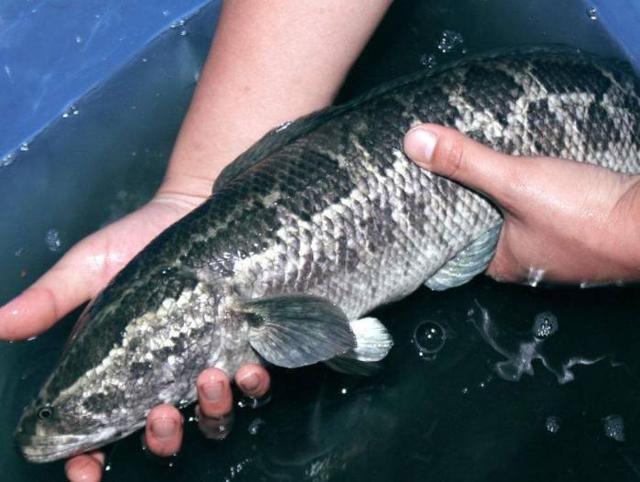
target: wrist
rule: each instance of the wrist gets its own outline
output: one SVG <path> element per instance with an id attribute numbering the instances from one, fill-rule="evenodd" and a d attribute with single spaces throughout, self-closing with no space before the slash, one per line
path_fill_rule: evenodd
<path id="1" fill-rule="evenodd" d="M 207 200 L 210 194 L 212 181 L 207 182 L 189 178 L 175 179 L 166 178 L 149 203 L 170 208 L 178 214 L 183 215 L 193 210 Z"/>
<path id="2" fill-rule="evenodd" d="M 640 280 L 640 176 L 629 176 L 625 181 L 625 186 L 622 194 L 616 203 L 614 210 L 615 214 L 611 226 L 617 233 L 613 234 L 618 236 L 620 260 L 626 273 L 628 273 L 627 279 L 634 280 Z"/>

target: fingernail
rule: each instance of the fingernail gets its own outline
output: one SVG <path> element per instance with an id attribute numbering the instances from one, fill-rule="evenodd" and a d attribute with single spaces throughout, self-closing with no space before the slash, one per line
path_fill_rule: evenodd
<path id="1" fill-rule="evenodd" d="M 216 382 L 203 384 L 201 388 L 205 398 L 209 401 L 214 402 L 221 400 L 223 398 L 224 390 L 223 382 L 219 381 Z"/>
<path id="2" fill-rule="evenodd" d="M 178 424 L 175 419 L 167 418 L 158 418 L 151 421 L 150 429 L 153 436 L 160 439 L 166 439 L 175 436 L 178 430 Z"/>
<path id="3" fill-rule="evenodd" d="M 256 373 L 252 373 L 247 375 L 238 381 L 238 383 L 245 391 L 252 392 L 259 388 L 260 384 L 260 378 Z"/>
<path id="4" fill-rule="evenodd" d="M 432 132 L 421 127 L 417 127 L 409 131 L 405 137 L 404 144 L 405 153 L 416 162 L 425 167 L 429 168 L 431 164 L 431 159 L 433 155 L 437 141 L 437 136 Z"/>

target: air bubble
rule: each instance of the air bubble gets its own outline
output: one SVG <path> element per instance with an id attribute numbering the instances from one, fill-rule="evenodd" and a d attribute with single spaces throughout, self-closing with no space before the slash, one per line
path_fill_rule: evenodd
<path id="1" fill-rule="evenodd" d="M 602 420 L 603 424 L 604 431 L 606 436 L 618 442 L 625 442 L 624 424 L 623 416 L 617 415 L 609 415 Z"/>
<path id="2" fill-rule="evenodd" d="M 424 358 L 429 358 L 438 353 L 444 346 L 446 339 L 446 330 L 439 324 L 432 321 L 426 321 L 419 324 L 414 331 L 413 338 L 419 355 Z"/>
<path id="3" fill-rule="evenodd" d="M 80 36 L 76 36 L 75 38 L 75 42 L 79 44 L 82 43 L 82 38 Z"/>
<path id="4" fill-rule="evenodd" d="M 587 16 L 590 20 L 595 21 L 598 19 L 598 13 L 596 8 L 594 7 L 591 7 L 586 10 Z"/>
<path id="5" fill-rule="evenodd" d="M 450 30 L 445 30 L 441 35 L 437 45 L 437 49 L 442 53 L 448 53 L 455 49 L 463 44 L 464 40 L 462 35 L 458 32 Z"/>
<path id="6" fill-rule="evenodd" d="M 45 236 L 45 240 L 46 244 L 50 251 L 55 252 L 59 251 L 62 245 L 60 237 L 60 233 L 55 229 L 49 229 Z"/>
<path id="7" fill-rule="evenodd" d="M 22 142 L 20 146 L 20 151 L 25 152 L 29 151 L 29 149 L 30 147 L 28 142 Z"/>
<path id="8" fill-rule="evenodd" d="M 557 332 L 559 327 L 557 317 L 553 313 L 549 312 L 543 312 L 538 314 L 537 314 L 534 320 L 533 328 L 532 330 L 535 337 L 539 339 L 543 339 L 548 337 L 552 335 Z"/>
<path id="9" fill-rule="evenodd" d="M 545 424 L 545 426 L 546 430 L 550 433 L 555 434 L 559 431 L 560 427 L 560 421 L 559 417 L 555 416 L 550 416 L 546 419 Z"/>
<path id="10" fill-rule="evenodd" d="M 263 419 L 259 418 L 256 418 L 249 424 L 248 429 L 249 434 L 253 435 L 257 435 L 260 431 L 263 426 L 267 424 L 266 423 Z"/>
<path id="11" fill-rule="evenodd" d="M 431 54 L 423 54 L 420 58 L 420 62 L 423 66 L 429 70 L 433 69 L 437 64 L 437 59 L 435 55 Z"/>
<path id="12" fill-rule="evenodd" d="M 163 16 L 168 17 L 170 13 L 170 11 L 168 10 L 163 10 L 162 13 Z"/>
<path id="13" fill-rule="evenodd" d="M 184 29 L 179 32 L 179 35 L 183 37 L 188 35 L 188 31 L 185 29 Z"/>
<path id="14" fill-rule="evenodd" d="M 5 167 L 6 167 L 12 164 L 15 159 L 15 153 L 10 153 L 0 159 L 0 168 Z"/>

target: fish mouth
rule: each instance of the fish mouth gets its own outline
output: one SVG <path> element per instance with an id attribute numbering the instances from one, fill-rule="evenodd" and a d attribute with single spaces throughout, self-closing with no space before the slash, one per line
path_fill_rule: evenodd
<path id="1" fill-rule="evenodd" d="M 34 463 L 46 463 L 70 457 L 85 452 L 96 449 L 131 433 L 140 428 L 136 427 L 120 430 L 111 427 L 97 430 L 89 434 L 38 435 L 19 431 L 15 433 L 14 438 L 23 457 L 28 461 Z"/>

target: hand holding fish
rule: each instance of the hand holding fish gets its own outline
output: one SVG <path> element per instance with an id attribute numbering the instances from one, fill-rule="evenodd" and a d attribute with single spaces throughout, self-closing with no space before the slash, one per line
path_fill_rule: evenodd
<path id="1" fill-rule="evenodd" d="M 153 238 L 160 232 L 204 201 L 205 197 L 173 193 L 160 193 L 151 201 L 138 210 L 86 238 L 75 246 L 52 268 L 32 286 L 11 302 L 0 309 L 0 339 L 7 340 L 23 339 L 40 334 L 79 305 L 94 297 L 124 265 Z M 199 399 L 200 425 L 204 432 L 211 431 L 212 424 L 217 430 L 231 412 L 232 396 L 229 377 L 221 370 L 209 369 L 202 372 L 197 381 Z M 149 412 L 145 434 L 145 444 L 151 452 L 161 456 L 172 455 L 179 450 L 182 437 L 182 414 L 172 405 L 160 405 Z M 100 480 L 105 456 L 100 452 L 92 452 L 69 459 L 66 466 L 67 475 L 72 480 Z M 248 397 L 262 397 L 269 389 L 269 377 L 265 369 L 257 365 L 246 365 L 235 374 L 236 383 Z"/>
<path id="2" fill-rule="evenodd" d="M 640 280 L 640 251 L 637 240 L 640 236 L 640 177 L 621 174 L 593 165 L 542 157 L 514 157 L 501 154 L 465 137 L 457 131 L 434 125 L 424 125 L 412 129 L 405 139 L 405 152 L 422 167 L 461 183 L 483 194 L 502 210 L 504 223 L 495 256 L 485 273 L 498 280 L 536 283 L 540 280 L 569 283 L 598 283 Z"/>

